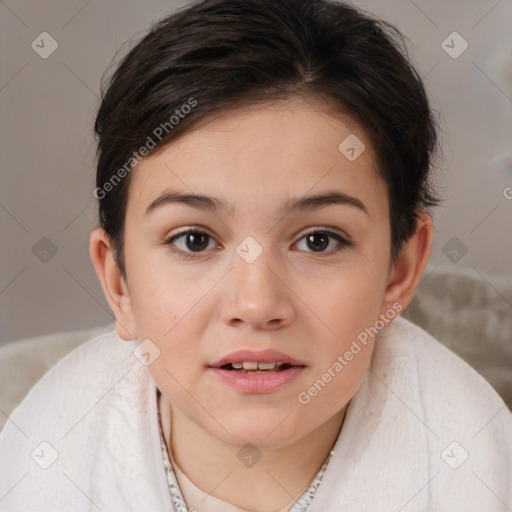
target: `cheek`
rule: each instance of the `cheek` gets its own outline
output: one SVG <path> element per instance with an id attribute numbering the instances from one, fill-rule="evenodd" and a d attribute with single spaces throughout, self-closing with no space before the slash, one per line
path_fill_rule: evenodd
<path id="1" fill-rule="evenodd" d="M 298 398 L 300 403 L 307 407 L 305 413 L 315 415 L 327 419 L 332 415 L 332 411 L 343 407 L 352 397 L 357 390 L 368 366 L 374 346 L 374 338 L 375 332 L 371 329 L 378 315 L 378 301 L 369 299 L 365 293 L 360 296 L 349 294 L 338 301 L 340 308 L 331 308 L 331 315 L 330 324 L 335 332 L 321 338 L 316 338 L 316 348 L 317 360 L 315 367 Z"/>
<path id="2" fill-rule="evenodd" d="M 329 289 L 316 294 L 316 310 L 321 312 L 321 317 L 325 319 L 325 323 L 330 327 L 331 334 L 338 340 L 348 340 L 358 335 L 364 328 L 374 324 L 379 314 L 383 293 L 380 274 L 370 266 L 363 266 L 360 270 L 352 269 L 330 285 Z"/>
<path id="3" fill-rule="evenodd" d="M 152 273 L 145 282 L 139 282 L 138 286 L 133 286 L 131 297 L 133 310 L 138 329 L 139 336 L 154 337 L 161 339 L 167 338 L 171 334 L 174 327 L 178 322 L 182 314 L 179 307 L 180 301 L 176 288 L 166 285 L 164 281 L 156 282 L 152 282 L 148 280 L 155 277 Z"/>
<path id="4" fill-rule="evenodd" d="M 167 263 L 142 257 L 138 259 L 132 258 L 132 266 L 128 269 L 129 275 L 131 301 L 134 314 L 139 331 L 139 335 L 144 335 L 148 337 L 154 336 L 160 339 L 170 336 L 175 325 L 180 325 L 180 319 L 186 316 L 197 301 L 199 290 L 201 282 L 191 283 L 178 272 L 173 272 Z"/>
<path id="5" fill-rule="evenodd" d="M 159 355 L 150 366 L 150 372 L 161 380 L 164 380 L 172 385 L 174 380 L 172 375 L 180 382 L 197 377 L 203 372 L 205 362 L 202 355 L 194 344 L 193 340 L 189 340 L 187 336 L 176 335 L 172 330 L 165 339 L 154 339 L 154 342 L 158 347 L 160 351 Z"/>
<path id="6" fill-rule="evenodd" d="M 322 392 L 325 399 L 329 398 L 340 403 L 350 398 L 357 388 L 371 357 L 376 332 L 373 328 L 380 312 L 382 293 L 379 283 L 379 274 L 371 267 L 365 267 L 364 272 L 354 272 L 341 278 L 323 294 L 317 293 L 318 301 L 316 307 L 325 323 L 329 328 L 324 336 L 318 338 L 314 336 L 319 362 L 314 377 L 320 380 L 319 386 L 326 384 Z"/>

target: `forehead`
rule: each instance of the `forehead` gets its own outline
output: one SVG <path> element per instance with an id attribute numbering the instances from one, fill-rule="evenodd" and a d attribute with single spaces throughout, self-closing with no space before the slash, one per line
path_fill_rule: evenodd
<path id="1" fill-rule="evenodd" d="M 210 115 L 199 124 L 165 147 L 143 159 L 133 170 L 129 194 L 128 209 L 142 214 L 153 201 L 166 190 L 178 190 L 184 193 L 209 195 L 222 199 L 227 205 L 226 211 L 233 215 L 242 212 L 243 207 L 263 208 L 274 204 L 276 209 L 283 207 L 283 199 L 316 194 L 326 190 L 336 190 L 359 198 L 371 214 L 387 209 L 386 185 L 376 171 L 374 152 L 363 130 L 350 118 L 334 112 L 320 101 L 295 97 L 288 100 L 242 108 Z M 362 152 L 352 160 L 353 152 L 346 153 L 347 144 Z"/>

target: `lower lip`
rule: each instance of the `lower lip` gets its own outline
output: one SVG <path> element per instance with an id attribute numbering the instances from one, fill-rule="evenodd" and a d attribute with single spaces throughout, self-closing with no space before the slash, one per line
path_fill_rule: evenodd
<path id="1" fill-rule="evenodd" d="M 221 368 L 210 368 L 222 381 L 241 392 L 257 394 L 262 393 L 267 393 L 278 390 L 296 378 L 305 368 L 304 366 L 297 366 L 279 372 L 259 373 L 242 373 L 230 370 L 226 370 Z"/>

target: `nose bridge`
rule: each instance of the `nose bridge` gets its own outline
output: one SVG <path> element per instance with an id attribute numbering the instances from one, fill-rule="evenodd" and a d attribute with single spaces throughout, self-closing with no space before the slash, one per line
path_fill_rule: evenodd
<path id="1" fill-rule="evenodd" d="M 233 259 L 233 270 L 231 274 L 230 287 L 232 287 L 229 299 L 224 303 L 223 314 L 227 322 L 240 321 L 252 324 L 267 324 L 271 321 L 274 325 L 278 319 L 281 323 L 290 321 L 293 311 L 286 288 L 282 282 L 276 275 L 276 269 L 280 267 L 278 259 L 270 248 L 261 244 L 253 236 L 249 236 L 236 247 Z"/>
<path id="2" fill-rule="evenodd" d="M 235 290 L 239 296 L 244 296 L 248 297 L 262 293 L 266 295 L 267 303 L 272 300 L 272 296 L 277 292 L 274 281 L 275 277 L 269 269 L 276 265 L 274 260 L 272 250 L 267 243 L 260 238 L 261 245 L 253 236 L 247 236 L 236 248 L 236 253 L 234 258 L 236 287 Z"/>

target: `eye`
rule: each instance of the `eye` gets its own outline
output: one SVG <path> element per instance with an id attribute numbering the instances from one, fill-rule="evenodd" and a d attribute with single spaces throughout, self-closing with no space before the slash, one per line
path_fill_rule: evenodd
<path id="1" fill-rule="evenodd" d="M 208 239 L 214 240 L 213 238 L 205 232 L 196 230 L 188 230 L 174 235 L 165 241 L 165 244 L 168 245 L 172 252 L 176 253 L 181 257 L 195 257 L 197 252 L 199 254 L 205 251 L 208 246 Z M 175 241 L 184 242 L 184 248 L 175 248 Z M 192 252 L 187 252 L 188 248 Z"/>
<path id="2" fill-rule="evenodd" d="M 218 245 L 214 244 L 214 239 L 204 231 L 194 230 L 188 230 L 177 234 L 165 240 L 165 244 L 169 246 L 169 249 L 180 257 L 189 258 L 193 258 L 200 255 L 201 253 L 206 252 L 209 246 L 209 238 L 213 245 L 210 249 Z M 302 240 L 306 240 L 306 244 L 313 249 L 313 253 L 330 255 L 339 251 L 352 244 L 340 235 L 332 231 L 324 229 L 320 230 L 318 229 L 304 235 L 297 244 Z M 324 250 L 330 246 L 331 240 L 335 240 L 338 244 L 329 251 Z M 181 243 L 181 248 L 177 242 Z"/>
<path id="3" fill-rule="evenodd" d="M 313 253 L 325 253 L 329 254 L 336 253 L 348 246 L 352 245 L 352 243 L 348 241 L 339 234 L 329 230 L 315 230 L 317 231 L 312 231 L 303 236 L 300 241 L 305 240 L 308 247 L 313 248 Z M 324 250 L 330 245 L 330 239 L 334 239 L 337 243 L 337 246 L 328 251 Z"/>

